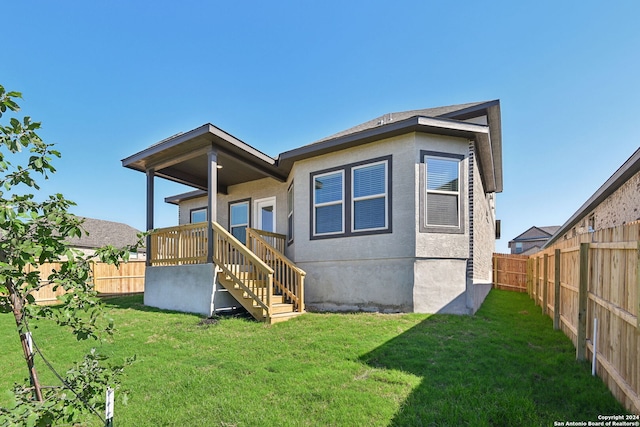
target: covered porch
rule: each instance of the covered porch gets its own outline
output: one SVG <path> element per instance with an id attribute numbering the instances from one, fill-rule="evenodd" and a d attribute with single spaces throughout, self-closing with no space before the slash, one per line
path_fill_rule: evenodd
<path id="1" fill-rule="evenodd" d="M 151 272 L 146 282 L 151 285 L 155 278 L 165 286 L 178 287 L 171 292 L 181 297 L 178 281 L 194 279 L 197 286 L 212 287 L 211 306 L 215 311 L 214 293 L 221 287 L 257 319 L 273 323 L 304 312 L 304 273 L 285 257 L 286 237 L 276 233 L 247 227 L 242 242 L 232 235 L 219 221 L 218 195 L 227 195 L 230 186 L 268 178 L 282 183 L 286 181 L 287 173 L 276 166 L 277 161 L 211 124 L 207 124 L 187 132 L 175 135 L 123 160 L 123 166 L 146 173 L 146 225 L 151 232 L 147 239 L 147 270 Z M 189 194 L 207 198 L 204 221 L 155 230 L 154 221 L 155 180 L 159 177 L 193 187 L 195 191 Z M 168 282 L 166 272 L 175 273 L 179 266 L 181 274 Z M 194 276 L 190 272 L 204 269 L 207 273 L 203 276 L 199 273 Z M 153 271 L 162 268 L 164 272 Z"/>

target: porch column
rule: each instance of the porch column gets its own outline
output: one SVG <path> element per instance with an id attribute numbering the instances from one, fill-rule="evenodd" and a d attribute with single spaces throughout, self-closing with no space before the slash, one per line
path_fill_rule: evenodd
<path id="1" fill-rule="evenodd" d="M 207 208 L 208 216 L 207 237 L 208 235 L 207 256 L 207 263 L 213 263 L 214 247 L 214 237 L 212 223 L 213 221 L 217 221 L 217 151 L 212 147 L 208 153 L 208 180 L 207 184 L 208 198 L 208 203 Z"/>
<path id="2" fill-rule="evenodd" d="M 146 171 L 147 182 L 146 195 L 146 231 L 151 231 L 154 227 L 154 183 L 155 169 L 150 169 Z M 149 266 L 151 265 L 151 256 L 152 252 L 151 245 L 151 236 L 147 234 L 146 241 L 146 265 Z"/>

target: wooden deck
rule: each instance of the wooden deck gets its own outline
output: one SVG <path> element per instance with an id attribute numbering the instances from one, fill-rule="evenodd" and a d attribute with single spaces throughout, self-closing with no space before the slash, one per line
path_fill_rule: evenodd
<path id="1" fill-rule="evenodd" d="M 286 236 L 247 228 L 247 247 L 216 222 L 212 225 L 213 231 L 213 261 L 219 270 L 218 281 L 238 302 L 258 320 L 273 323 L 280 322 L 304 313 L 304 279 L 306 274 L 284 255 Z M 207 263 L 208 229 L 205 222 L 155 230 L 151 235 L 150 265 L 161 266 Z"/>

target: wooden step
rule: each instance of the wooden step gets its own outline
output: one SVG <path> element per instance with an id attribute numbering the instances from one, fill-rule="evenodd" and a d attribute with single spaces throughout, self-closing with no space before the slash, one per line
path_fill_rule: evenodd
<path id="1" fill-rule="evenodd" d="M 294 308 L 293 304 L 284 303 L 284 299 L 283 295 L 271 295 L 271 316 L 268 316 L 266 311 L 245 289 L 235 282 L 233 278 L 223 273 L 218 276 L 219 283 L 255 318 L 260 321 L 264 321 L 270 324 L 277 323 L 288 320 L 303 313 L 293 312 Z M 243 278 L 243 282 L 254 292 L 258 295 L 267 291 L 266 286 L 255 286 L 262 285 L 265 281 L 257 281 L 248 275 Z"/>
<path id="2" fill-rule="evenodd" d="M 266 321 L 270 324 L 280 323 L 281 322 L 286 321 L 301 315 L 305 313 L 295 312 L 287 312 L 289 313 L 285 313 L 275 314 L 273 315 Z"/>
<path id="3" fill-rule="evenodd" d="M 277 303 L 273 303 L 272 301 L 272 314 L 276 314 L 289 313 L 293 312 L 293 304 Z"/>

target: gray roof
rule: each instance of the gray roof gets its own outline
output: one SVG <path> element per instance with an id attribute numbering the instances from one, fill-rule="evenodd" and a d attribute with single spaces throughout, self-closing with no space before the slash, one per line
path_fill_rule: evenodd
<path id="1" fill-rule="evenodd" d="M 546 243 L 543 247 L 543 249 L 548 247 L 554 243 L 557 239 L 565 234 L 612 194 L 638 172 L 640 172 L 640 147 L 627 160 L 576 212 L 560 227 Z"/>
<path id="2" fill-rule="evenodd" d="M 512 239 L 509 243 L 536 240 L 547 239 L 551 237 L 561 226 L 532 226 L 524 232 Z M 535 235 L 528 237 L 521 237 L 534 230 L 534 229 L 546 234 Z"/>
<path id="3" fill-rule="evenodd" d="M 561 227 L 559 226 L 549 226 L 545 227 L 537 227 L 550 235 L 552 235 Z"/>
<path id="4" fill-rule="evenodd" d="M 475 140 L 478 148 L 477 153 L 485 191 L 490 192 L 501 192 L 503 188 L 502 175 L 502 144 L 500 104 L 499 100 L 486 101 L 386 114 L 315 142 L 280 154 L 277 160 L 278 166 L 288 172 L 296 161 L 372 142 L 410 132 L 422 132 L 466 138 Z M 488 124 L 477 124 L 466 120 L 487 115 Z"/>
<path id="5" fill-rule="evenodd" d="M 345 130 L 319 140 L 316 143 L 337 138 L 370 129 L 380 126 L 414 117 L 446 117 L 452 114 L 487 103 L 487 101 L 479 102 L 461 104 L 431 108 L 388 113 Z"/>
<path id="6" fill-rule="evenodd" d="M 84 217 L 80 217 L 83 221 L 82 228 L 89 234 L 83 234 L 81 238 L 73 238 L 68 241 L 70 246 L 81 248 L 95 249 L 106 245 L 110 245 L 119 248 L 131 245 L 138 241 L 137 235 L 140 231 L 126 224 L 122 223 Z"/>

